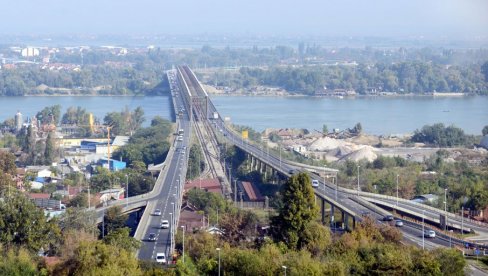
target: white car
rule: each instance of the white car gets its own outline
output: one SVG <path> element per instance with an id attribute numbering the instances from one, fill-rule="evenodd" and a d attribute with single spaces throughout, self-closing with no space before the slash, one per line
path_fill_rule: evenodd
<path id="1" fill-rule="evenodd" d="M 160 225 L 160 228 L 163 229 L 168 229 L 169 227 L 169 221 L 167 220 L 163 220 Z"/>
<path id="2" fill-rule="evenodd" d="M 426 230 L 424 233 L 425 237 L 431 238 L 435 238 L 436 236 L 436 235 L 435 231 L 431 230 Z"/>
<path id="3" fill-rule="evenodd" d="M 156 209 L 153 214 L 155 216 L 161 216 L 161 214 L 162 214 L 160 209 Z"/>
<path id="4" fill-rule="evenodd" d="M 319 181 L 314 179 L 313 181 L 312 179 L 312 187 L 314 188 L 318 188 L 319 186 Z"/>
<path id="5" fill-rule="evenodd" d="M 158 253 L 156 254 L 156 258 L 155 258 L 157 263 L 166 264 L 167 261 L 166 260 L 165 253 Z"/>

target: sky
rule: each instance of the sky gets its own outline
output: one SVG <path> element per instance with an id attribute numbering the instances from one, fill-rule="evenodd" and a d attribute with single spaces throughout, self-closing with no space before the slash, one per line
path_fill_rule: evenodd
<path id="1" fill-rule="evenodd" d="M 0 19 L 0 34 L 16 35 L 51 34 L 177 34 L 189 35 L 194 34 L 276 35 L 283 36 L 291 35 L 340 36 L 376 36 L 391 37 L 414 36 L 458 37 L 473 36 L 488 37 L 488 0 L 294 0 L 129 0 L 1 0 Z"/>

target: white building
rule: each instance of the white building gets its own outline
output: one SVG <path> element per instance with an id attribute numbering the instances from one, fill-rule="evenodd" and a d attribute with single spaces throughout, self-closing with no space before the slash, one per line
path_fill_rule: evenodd
<path id="1" fill-rule="evenodd" d="M 39 56 L 40 52 L 39 49 L 30 47 L 29 47 L 21 50 L 21 56 L 24 57 L 30 57 Z"/>

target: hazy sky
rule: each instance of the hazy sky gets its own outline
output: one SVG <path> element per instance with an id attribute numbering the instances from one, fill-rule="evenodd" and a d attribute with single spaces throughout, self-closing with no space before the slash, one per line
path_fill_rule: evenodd
<path id="1" fill-rule="evenodd" d="M 172 0 L 20 0 L 2 0 L 0 12 L 0 34 L 138 34 L 197 34 L 201 33 L 216 34 L 312 35 L 325 36 L 331 35 L 362 36 L 446 36 L 451 37 L 488 35 L 488 0 L 315 0 Z"/>

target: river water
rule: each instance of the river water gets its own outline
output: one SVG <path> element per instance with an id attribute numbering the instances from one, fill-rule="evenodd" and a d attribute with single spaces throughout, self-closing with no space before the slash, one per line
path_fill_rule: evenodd
<path id="1" fill-rule="evenodd" d="M 222 116 L 230 117 L 233 123 L 250 126 L 260 131 L 270 127 L 277 128 L 303 128 L 321 130 L 323 123 L 327 125 L 330 131 L 334 128 L 343 129 L 354 126 L 357 122 L 361 122 L 364 131 L 373 134 L 397 134 L 410 133 L 424 125 L 440 122 L 448 125 L 452 124 L 461 128 L 469 134 L 480 134 L 484 125 L 488 125 L 488 97 L 477 96 L 473 97 L 361 97 L 348 99 L 303 97 L 263 97 L 229 96 L 210 96 Z M 148 97 L 76 97 L 65 96 L 61 97 L 0 97 L 0 122 L 15 115 L 18 110 L 26 116 L 33 116 L 44 107 L 56 104 L 60 104 L 63 108 L 63 113 L 69 106 L 80 106 L 102 119 L 106 113 L 121 110 L 126 106 L 133 110 L 139 106 L 143 107 L 147 119 L 145 125 L 156 115 L 169 119 L 171 118 L 171 100 L 168 96 Z"/>

